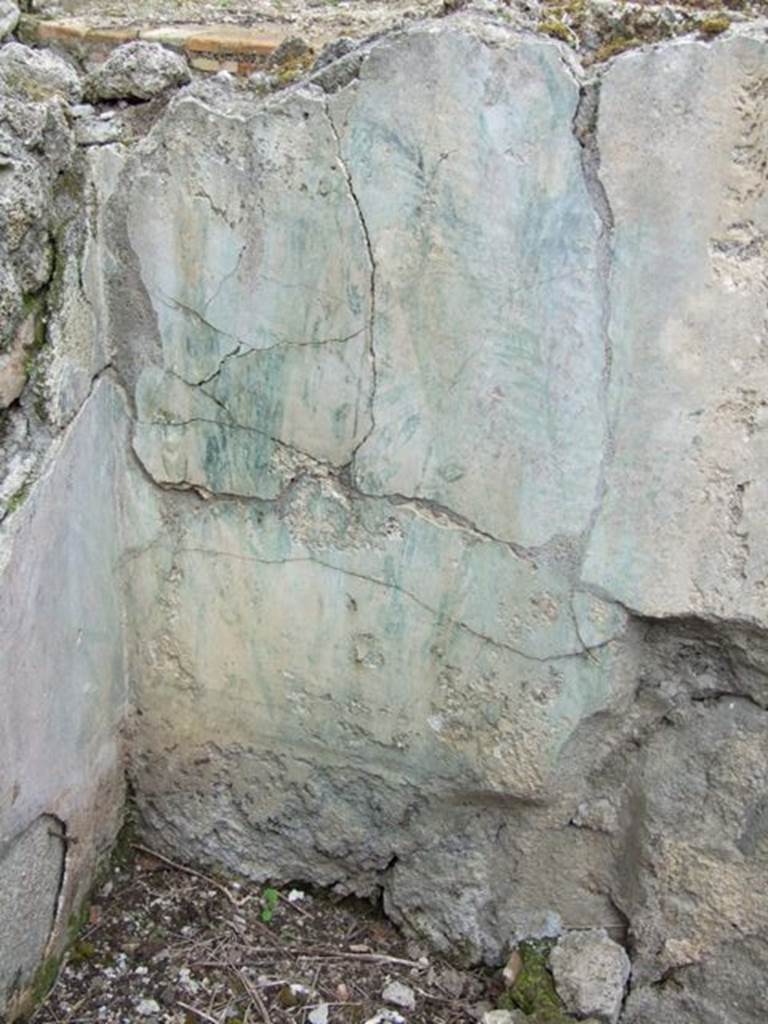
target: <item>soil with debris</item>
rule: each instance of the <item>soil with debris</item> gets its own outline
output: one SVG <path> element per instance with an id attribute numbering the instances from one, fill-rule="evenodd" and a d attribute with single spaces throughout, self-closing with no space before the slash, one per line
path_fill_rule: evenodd
<path id="1" fill-rule="evenodd" d="M 454 1024 L 476 1020 L 493 1007 L 499 981 L 487 971 L 460 971 L 404 938 L 374 906 L 357 900 L 333 900 L 327 893 L 300 887 L 273 888 L 218 880 L 164 860 L 138 848 L 129 859 L 113 865 L 107 880 L 96 892 L 79 935 L 69 952 L 52 991 L 33 1017 L 34 1024 L 126 1024 L 143 1021 L 149 1024 L 247 1024 L 364 1024 Z"/>

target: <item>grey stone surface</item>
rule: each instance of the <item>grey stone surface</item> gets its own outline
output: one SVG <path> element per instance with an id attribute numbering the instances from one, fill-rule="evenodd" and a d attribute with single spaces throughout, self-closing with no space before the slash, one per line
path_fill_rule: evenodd
<path id="1" fill-rule="evenodd" d="M 0 42 L 13 32 L 17 25 L 20 17 L 20 12 L 18 6 L 10 0 L 0 0 Z"/>
<path id="2" fill-rule="evenodd" d="M 88 893 L 95 869 L 110 848 L 122 817 L 123 788 L 118 731 L 125 705 L 122 629 L 116 574 L 119 544 L 116 516 L 116 464 L 123 444 L 116 429 L 123 406 L 112 385 L 102 380 L 60 443 L 55 445 L 40 476 L 4 527 L 0 552 L 0 677 L 3 681 L 3 699 L 0 708 L 0 851 L 0 886 L 0 1005 L 11 1011 L 18 1007 L 50 938 L 50 952 L 59 951 L 69 917 Z M 67 838 L 66 874 L 62 883 L 63 842 L 46 838 L 51 815 L 61 823 Z"/>
<path id="3" fill-rule="evenodd" d="M 12 343 L 6 352 L 0 353 L 0 410 L 6 409 L 20 397 L 27 380 L 26 362 L 30 351 L 34 345 L 34 317 L 29 316 L 20 326 Z"/>
<path id="4" fill-rule="evenodd" d="M 765 581 L 768 552 L 764 521 L 766 445 L 766 327 L 768 208 L 765 201 L 765 40 L 754 33 L 724 38 L 711 45 L 693 41 L 627 55 L 614 62 L 603 74 L 598 125 L 601 177 L 608 194 L 614 224 L 609 333 L 613 355 L 610 394 L 613 453 L 606 466 L 606 493 L 590 540 L 584 570 L 586 579 L 625 605 L 646 616 L 697 616 L 766 625 Z M 690 100 L 681 106 L 677 98 L 684 92 Z"/>
<path id="5" fill-rule="evenodd" d="M 0 359 L 3 382 L 3 404 L 7 406 L 0 431 L 0 520 L 10 512 L 33 481 L 52 442 L 76 414 L 90 390 L 93 377 L 107 364 L 106 338 L 99 315 L 100 258 L 94 232 L 102 217 L 94 207 L 105 202 L 110 182 L 110 158 L 116 155 L 106 148 L 80 155 L 75 146 L 70 119 L 59 94 L 29 101 L 21 91 L 0 97 L 0 135 L 3 165 L 0 181 Z M 40 51 L 43 67 L 47 55 Z"/>
<path id="6" fill-rule="evenodd" d="M 507 47 L 489 28 L 486 39 L 478 26 L 469 34 L 438 27 L 384 44 L 373 50 L 358 83 L 330 97 L 329 109 L 368 232 L 376 302 L 371 341 L 377 384 L 371 399 L 372 428 L 355 457 L 353 478 L 362 491 L 375 494 L 399 493 L 445 504 L 495 537 L 527 546 L 542 545 L 556 536 L 579 534 L 587 525 L 596 495 L 606 425 L 601 398 L 605 353 L 601 344 L 600 223 L 582 172 L 580 147 L 572 129 L 580 89 L 554 46 L 534 39 Z M 412 86 L 431 65 L 430 101 L 417 102 Z M 530 240 L 535 234 L 537 256 L 533 260 Z"/>
<path id="7" fill-rule="evenodd" d="M 61 822 L 49 815 L 41 815 L 22 832 L 0 846 L 0 998 L 4 1006 L 7 997 L 22 980 L 32 977 L 43 958 L 53 927 L 62 884 L 65 860 L 65 838 Z"/>
<path id="8" fill-rule="evenodd" d="M 768 775 L 768 753 L 765 742 L 765 712 L 743 698 L 728 696 L 695 705 L 689 710 L 677 712 L 675 725 L 650 737 L 635 764 L 634 777 L 628 788 L 628 799 L 636 801 L 641 791 L 646 801 L 642 834 L 638 836 L 617 898 L 633 924 L 634 954 L 638 980 L 705 962 L 724 953 L 734 932 L 765 940 L 768 917 L 768 899 L 758 881 L 763 869 L 767 824 L 763 810 L 762 788 Z M 677 755 L 685 760 L 686 772 L 671 779 L 669 765 Z M 738 957 L 737 948 L 729 956 Z"/>
<path id="9" fill-rule="evenodd" d="M 98 101 L 121 99 L 148 100 L 165 91 L 189 82 L 189 70 L 184 56 L 153 42 L 135 41 L 116 48 L 103 63 L 88 75 L 84 88 L 89 99 Z"/>
<path id="10" fill-rule="evenodd" d="M 12 339 L 19 322 L 21 311 L 21 294 L 15 276 L 11 267 L 3 264 L 0 268 L 0 313 L 3 325 L 1 329 L 0 341 L 7 343 Z"/>
<path id="11" fill-rule="evenodd" d="M 656 1024 L 660 1021 L 673 1021 L 677 1024 L 755 1024 L 763 1019 L 768 998 L 768 981 L 765 970 L 768 947 L 764 939 L 755 935 L 732 937 L 715 955 L 703 962 L 690 965 L 675 972 L 672 980 L 660 985 L 645 985 L 634 988 L 629 995 L 622 1018 L 622 1024 Z"/>
<path id="12" fill-rule="evenodd" d="M 32 102 L 39 102 L 57 97 L 72 102 L 77 102 L 83 90 L 78 73 L 65 59 L 50 51 L 35 49 L 16 42 L 4 44 L 0 52 L 0 100 L 3 93 Z"/>
<path id="13" fill-rule="evenodd" d="M 2 166 L 0 177 L 0 352 L 13 339 L 25 315 L 24 300 L 39 292 L 51 277 L 53 261 L 51 230 L 55 218 L 54 185 L 70 168 L 73 150 L 71 136 L 56 83 L 67 85 L 70 68 L 62 61 L 45 53 L 41 55 L 13 42 L 0 49 L 0 143 Z M 42 76 L 41 87 L 33 76 L 38 73 Z"/>
<path id="14" fill-rule="evenodd" d="M 550 963 L 557 991 L 567 1011 L 580 1019 L 591 1017 L 609 1024 L 615 1024 L 619 1017 L 631 968 L 629 957 L 623 947 L 611 939 L 603 929 L 568 932 L 560 938 L 550 954 Z"/>

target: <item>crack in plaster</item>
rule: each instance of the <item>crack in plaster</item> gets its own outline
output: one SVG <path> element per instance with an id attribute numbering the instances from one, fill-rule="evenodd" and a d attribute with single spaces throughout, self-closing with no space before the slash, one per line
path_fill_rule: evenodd
<path id="1" fill-rule="evenodd" d="M 328 345 L 345 344 L 353 340 L 366 330 L 365 325 L 348 335 L 309 341 L 292 341 L 282 340 L 263 347 L 254 346 L 239 336 L 227 331 L 208 320 L 200 311 L 175 297 L 167 295 L 158 289 L 156 293 L 158 298 L 167 308 L 181 310 L 200 322 L 206 328 L 223 337 L 232 339 L 236 344 L 230 351 L 224 354 L 215 370 L 205 377 L 197 380 L 190 380 L 174 373 L 181 380 L 193 388 L 208 384 L 218 376 L 231 359 L 258 356 L 281 349 L 285 350 L 315 347 L 319 348 Z M 214 294 L 205 304 L 206 310 L 220 290 L 224 282 L 234 271 L 224 277 Z"/>
<path id="2" fill-rule="evenodd" d="M 319 348 L 332 345 L 344 345 L 358 337 L 367 329 L 362 327 L 349 335 L 302 342 L 279 341 L 272 345 L 264 347 L 255 347 L 241 341 L 236 349 L 226 354 L 222 359 L 219 366 L 207 377 L 199 381 L 191 382 L 182 377 L 178 378 L 191 386 L 203 388 L 203 385 L 209 384 L 219 376 L 228 362 L 234 359 L 256 357 L 279 350 L 286 350 L 308 348 Z M 210 394 L 206 390 L 203 394 Z"/>
<path id="3" fill-rule="evenodd" d="M 546 664 L 584 656 L 585 650 L 569 650 L 545 656 L 537 656 L 503 641 L 497 640 L 474 628 L 463 620 L 448 616 L 433 607 L 409 590 L 395 583 L 336 565 L 311 555 L 273 559 L 260 558 L 256 556 L 204 547 L 189 547 L 179 546 L 174 549 L 174 558 L 179 554 L 199 554 L 231 558 L 235 560 L 265 565 L 313 564 L 330 571 L 339 573 L 403 595 L 436 619 L 456 628 L 493 647 L 534 663 Z M 607 645 L 610 639 L 588 650 L 595 650 Z"/>
<path id="4" fill-rule="evenodd" d="M 608 469 L 615 453 L 615 414 L 611 415 L 609 400 L 613 373 L 614 353 L 611 331 L 612 309 L 611 282 L 614 257 L 613 239 L 615 228 L 615 219 L 607 190 L 600 176 L 601 155 L 598 144 L 598 124 L 602 81 L 599 75 L 589 82 L 578 82 L 579 92 L 570 128 L 579 147 L 580 161 L 585 188 L 600 224 L 600 230 L 597 242 L 597 280 L 601 301 L 601 315 L 600 330 L 603 346 L 602 399 L 604 422 L 604 446 L 599 468 L 594 504 L 587 524 L 582 533 L 580 564 L 583 565 L 590 539 L 597 523 L 608 487 L 607 478 Z M 573 606 L 574 586 L 569 599 L 574 628 L 586 654 L 589 650 L 582 638 Z M 611 596 L 607 599 L 612 603 L 620 604 Z"/>
<path id="5" fill-rule="evenodd" d="M 332 115 L 328 98 L 325 97 L 323 107 L 325 114 L 336 144 L 338 162 L 344 175 L 350 199 L 355 209 L 366 250 L 370 273 L 369 282 L 370 312 L 367 325 L 372 382 L 368 402 L 369 406 L 370 426 L 361 439 L 353 448 L 350 464 L 354 463 L 356 455 L 372 435 L 375 429 L 375 404 L 378 382 L 377 362 L 375 344 L 376 292 L 377 268 L 372 241 L 359 197 L 356 193 L 350 169 L 344 157 L 340 134 Z"/>
<path id="6" fill-rule="evenodd" d="M 308 460 L 320 467 L 334 468 L 333 464 L 317 457 L 292 444 L 281 439 L 260 428 L 241 424 L 233 420 L 217 420 L 204 417 L 192 417 L 182 421 L 151 421 L 136 419 L 135 423 L 142 426 L 164 428 L 181 428 L 198 423 L 204 423 L 209 425 L 252 433 L 267 439 L 279 447 Z M 216 399 L 210 396 L 218 405 L 222 404 Z"/>
<path id="7" fill-rule="evenodd" d="M 615 424 L 609 413 L 609 396 L 614 361 L 613 342 L 610 331 L 612 315 L 611 282 L 614 255 L 613 246 L 615 220 L 608 194 L 600 176 L 601 157 L 597 140 L 601 79 L 597 78 L 592 81 L 581 85 L 572 123 L 572 132 L 580 148 L 580 159 L 585 187 L 601 226 L 597 244 L 597 275 L 601 298 L 601 333 L 604 352 L 603 377 L 603 400 L 605 423 L 605 445 L 600 467 L 595 504 L 584 537 L 585 550 L 600 511 L 607 487 L 606 476 L 608 465 L 614 453 L 614 436 Z"/>
<path id="8" fill-rule="evenodd" d="M 223 220 L 230 228 L 235 226 L 229 218 L 225 209 L 217 205 L 205 188 L 198 182 L 198 190 L 191 194 L 196 198 L 204 199 L 208 204 L 212 212 Z M 244 244 L 240 251 L 236 267 L 231 273 L 235 273 L 239 267 L 240 261 L 247 245 Z"/>
<path id="9" fill-rule="evenodd" d="M 204 304 L 205 313 L 219 295 L 226 284 L 230 280 L 239 272 L 242 261 L 247 248 L 247 241 L 240 247 L 234 267 L 224 275 L 220 280 L 214 291 Z"/>
<path id="10" fill-rule="evenodd" d="M 351 495 L 371 501 L 385 501 L 397 507 L 405 508 L 434 526 L 460 530 L 482 541 L 495 543 L 510 551 L 516 558 L 529 562 L 533 568 L 537 568 L 536 559 L 542 548 L 528 548 L 510 541 L 499 538 L 489 532 L 482 529 L 472 520 L 451 508 L 431 499 L 406 495 L 396 492 L 385 494 L 369 494 L 348 483 L 346 486 Z"/>

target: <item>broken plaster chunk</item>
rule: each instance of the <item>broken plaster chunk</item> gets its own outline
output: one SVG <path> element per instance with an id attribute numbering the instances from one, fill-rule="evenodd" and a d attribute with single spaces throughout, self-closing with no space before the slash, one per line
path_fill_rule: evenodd
<path id="1" fill-rule="evenodd" d="M 560 939 L 550 955 L 550 963 L 557 991 L 568 1012 L 580 1018 L 593 1017 L 606 1024 L 616 1024 L 620 1013 L 626 985 L 630 974 L 631 964 L 624 948 L 610 938 L 603 929 L 569 932 Z"/>
<path id="2" fill-rule="evenodd" d="M 398 981 L 392 981 L 383 988 L 382 995 L 384 1001 L 391 1004 L 406 1010 L 414 1010 L 416 1005 L 415 994 L 413 990 L 408 986 Z"/>
<path id="3" fill-rule="evenodd" d="M 116 48 L 105 62 L 88 76 L 86 83 L 86 93 L 90 100 L 104 100 L 125 99 L 148 100 L 168 89 L 186 84 L 190 77 L 186 60 L 180 55 L 165 48 L 158 43 L 134 41 Z"/>

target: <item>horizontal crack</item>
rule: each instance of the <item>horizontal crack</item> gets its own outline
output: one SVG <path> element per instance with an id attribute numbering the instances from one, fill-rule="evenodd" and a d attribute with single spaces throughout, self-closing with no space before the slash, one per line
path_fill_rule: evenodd
<path id="1" fill-rule="evenodd" d="M 527 661 L 544 664 L 576 657 L 584 657 L 584 650 L 571 650 L 542 657 L 531 654 L 512 645 L 489 636 L 474 628 L 463 620 L 448 616 L 434 608 L 411 591 L 399 585 L 350 569 L 345 568 L 312 556 L 301 556 L 276 559 L 260 558 L 256 556 L 201 547 L 178 547 L 176 553 L 193 553 L 230 558 L 236 560 L 265 565 L 314 564 L 329 571 L 336 572 L 401 594 L 438 620 L 455 627 L 489 645 L 522 658 Z"/>
<path id="2" fill-rule="evenodd" d="M 404 507 L 421 515 L 425 515 L 430 521 L 443 520 L 435 524 L 458 529 L 482 540 L 497 544 L 507 549 L 519 559 L 527 561 L 536 569 L 536 559 L 539 549 L 527 548 L 514 542 L 500 538 L 481 528 L 472 520 L 451 508 L 431 499 L 404 495 L 398 492 L 394 492 L 380 495 L 367 493 L 353 486 L 347 486 L 352 493 L 368 500 L 383 500 L 398 507 Z"/>
<path id="3" fill-rule="evenodd" d="M 197 309 L 182 302 L 176 298 L 158 292 L 159 300 L 169 308 L 181 310 L 198 321 L 207 329 L 222 337 L 232 339 L 234 347 L 222 357 L 218 367 L 204 378 L 190 380 L 177 374 L 189 386 L 198 387 L 209 383 L 219 375 L 227 363 L 232 359 L 263 355 L 277 351 L 307 348 L 317 348 L 334 345 L 344 345 L 354 340 L 366 331 L 366 327 L 362 326 L 349 334 L 336 337 L 330 337 L 307 341 L 297 341 L 281 340 L 267 346 L 255 346 L 239 336 L 227 331 L 211 322 Z"/>
<path id="4" fill-rule="evenodd" d="M 270 434 L 260 428 L 243 425 L 235 421 L 217 420 L 204 417 L 193 417 L 183 421 L 150 421 L 139 419 L 134 420 L 137 426 L 156 427 L 161 429 L 168 428 L 183 428 L 199 423 L 213 426 L 224 429 L 230 429 L 255 434 L 271 442 L 276 446 L 308 460 L 320 467 L 325 467 L 331 470 L 338 468 L 332 463 L 315 456 L 292 444 Z"/>

